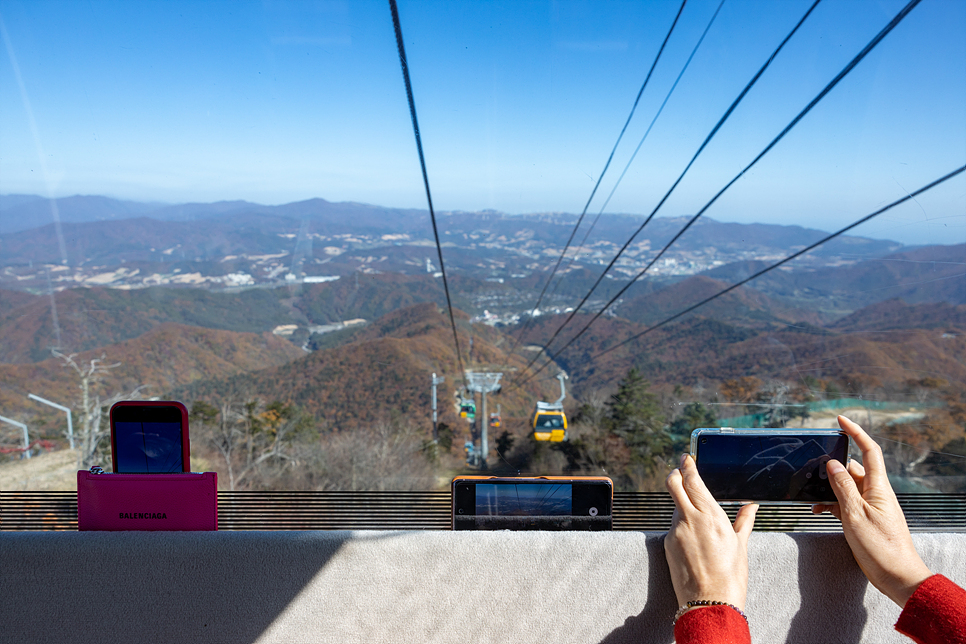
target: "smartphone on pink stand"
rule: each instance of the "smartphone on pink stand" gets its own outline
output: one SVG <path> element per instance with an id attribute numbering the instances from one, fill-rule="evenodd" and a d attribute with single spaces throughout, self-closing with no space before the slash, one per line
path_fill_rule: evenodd
<path id="1" fill-rule="evenodd" d="M 176 401 L 121 401 L 112 406 L 110 412 L 110 422 L 113 472 L 128 474 L 190 473 L 190 455 L 188 413 L 184 405 Z"/>

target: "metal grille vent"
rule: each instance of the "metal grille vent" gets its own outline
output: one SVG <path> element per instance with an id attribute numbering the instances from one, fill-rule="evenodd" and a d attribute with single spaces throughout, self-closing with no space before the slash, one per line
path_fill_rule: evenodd
<path id="1" fill-rule="evenodd" d="M 451 503 L 449 491 L 373 491 L 267 492 L 219 492 L 219 530 L 335 530 L 368 529 L 445 530 L 450 528 Z M 0 530 L 77 530 L 76 492 L 0 492 Z M 898 498 L 913 532 L 966 532 L 966 494 L 899 494 Z M 614 493 L 614 530 L 667 531 L 675 506 L 667 493 Z M 836 531 L 840 529 L 839 521 L 828 514 L 813 516 L 808 506 L 763 506 L 756 520 L 756 531 Z M 737 508 L 728 506 L 725 511 L 733 518 Z"/>
<path id="2" fill-rule="evenodd" d="M 402 529 L 449 529 L 451 520 L 450 492 L 421 491 L 411 492 L 373 491 L 354 492 L 219 492 L 219 529 L 234 530 L 293 530 Z"/>

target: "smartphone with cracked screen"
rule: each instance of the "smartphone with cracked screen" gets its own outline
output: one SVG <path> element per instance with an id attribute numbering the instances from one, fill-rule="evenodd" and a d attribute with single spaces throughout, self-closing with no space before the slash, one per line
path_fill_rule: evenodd
<path id="1" fill-rule="evenodd" d="M 183 473 L 190 471 L 188 412 L 182 403 L 175 401 L 120 401 L 110 408 L 110 425 L 113 469 L 114 473 L 141 474 Z"/>
<path id="2" fill-rule="evenodd" d="M 837 503 L 836 498 L 829 482 L 826 464 L 832 457 L 847 466 L 851 446 L 848 437 L 843 431 L 826 429 L 758 429 L 724 428 L 700 428 L 693 431 L 691 437 L 691 452 L 702 479 L 716 500 L 722 502 L 814 503 Z"/>
<path id="3" fill-rule="evenodd" d="M 612 530 L 613 483 L 608 477 L 524 477 L 462 476 L 452 480 L 452 526 L 453 530 Z"/>

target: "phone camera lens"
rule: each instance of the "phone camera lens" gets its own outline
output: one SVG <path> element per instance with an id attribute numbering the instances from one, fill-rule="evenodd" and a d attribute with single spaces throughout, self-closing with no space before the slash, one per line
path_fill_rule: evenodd
<path id="1" fill-rule="evenodd" d="M 704 444 L 708 441 L 707 440 L 706 438 L 702 438 L 701 441 L 702 444 Z"/>

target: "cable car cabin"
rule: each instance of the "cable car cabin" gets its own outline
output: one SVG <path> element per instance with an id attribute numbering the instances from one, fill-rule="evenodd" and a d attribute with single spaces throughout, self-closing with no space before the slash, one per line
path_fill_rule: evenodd
<path id="1" fill-rule="evenodd" d="M 491 414 L 489 421 L 489 428 L 496 429 L 501 427 L 501 417 L 497 414 Z"/>
<path id="2" fill-rule="evenodd" d="M 542 410 L 538 408 L 534 415 L 532 422 L 533 432 L 534 439 L 538 441 L 561 442 L 567 440 L 567 419 L 563 409 L 553 410 Z"/>
<path id="3" fill-rule="evenodd" d="M 561 442 L 567 440 L 567 421 L 563 406 L 563 402 L 566 396 L 564 381 L 568 377 L 563 371 L 556 376 L 560 383 L 561 393 L 559 398 L 553 403 L 549 403 L 541 401 L 537 402 L 532 422 L 534 440 L 538 441 Z"/>
<path id="4" fill-rule="evenodd" d="M 474 422 L 476 410 L 475 402 L 471 400 L 462 400 L 460 406 L 460 417 L 466 419 L 470 422 Z"/>

